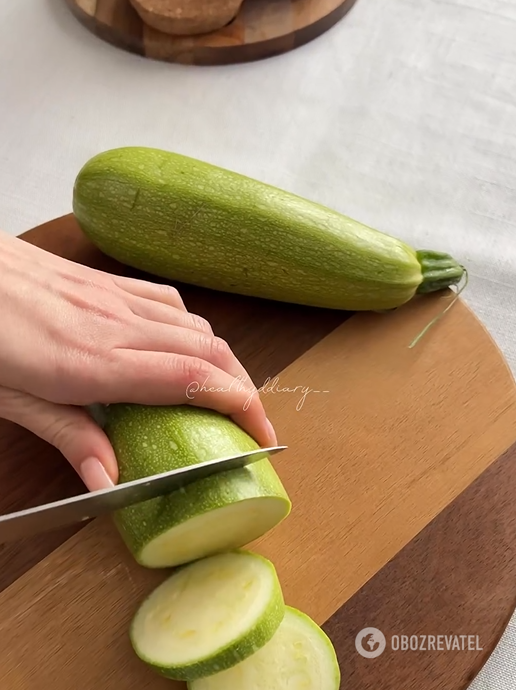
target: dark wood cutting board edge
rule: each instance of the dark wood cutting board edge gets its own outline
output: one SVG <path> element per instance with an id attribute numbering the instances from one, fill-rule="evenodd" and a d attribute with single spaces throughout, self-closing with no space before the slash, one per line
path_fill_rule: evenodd
<path id="1" fill-rule="evenodd" d="M 516 510 L 512 507 L 516 485 L 516 446 L 513 446 L 460 495 L 335 614 L 327 621 L 325 628 L 330 635 L 339 640 L 343 679 L 342 687 L 352 687 L 356 690 L 375 690 L 381 677 L 382 689 L 463 690 L 482 667 L 504 630 L 516 604 L 516 539 Z M 482 650 L 474 652 L 395 652 L 387 650 L 377 659 L 364 659 L 355 652 L 354 639 L 360 629 L 375 625 L 387 635 L 456 634 L 479 635 Z M 68 258 L 116 272 L 116 265 L 85 244 L 71 216 L 65 216 L 26 233 L 21 238 Z M 16 547 L 0 547 L 0 591 L 78 530 L 72 528 L 61 534 L 46 535 Z M 29 450 L 43 455 L 40 465 L 48 460 L 54 476 L 44 500 L 77 492 L 80 486 L 74 474 L 53 450 L 22 430 L 10 428 L 10 439 L 19 449 L 20 458 Z M 322 319 L 313 342 L 318 341 L 351 315 L 328 314 L 327 320 Z M 13 509 L 13 499 L 7 489 L 7 497 L 2 496 L 1 511 Z M 305 328 L 300 328 L 306 339 L 300 345 L 301 352 L 311 346 Z M 42 477 L 35 475 L 33 485 L 36 491 L 40 489 Z M 298 317 L 302 320 L 306 312 L 300 309 Z M 469 630 L 458 629 L 465 621 Z M 194 304 L 197 298 L 194 289 L 191 293 Z M 14 503 L 19 506 L 20 496 Z"/>

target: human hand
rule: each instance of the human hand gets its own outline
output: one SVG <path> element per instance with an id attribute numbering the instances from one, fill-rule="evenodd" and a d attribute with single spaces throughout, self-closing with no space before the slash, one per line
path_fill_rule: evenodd
<path id="1" fill-rule="evenodd" d="M 90 404 L 123 402 L 156 405 L 186 403 L 214 409 L 231 417 L 263 446 L 276 444 L 277 440 L 258 396 L 248 374 L 224 341 L 216 337 L 206 320 L 187 311 L 178 292 L 167 286 L 112 275 L 65 260 L 14 237 L 0 232 L 0 416 L 26 428 L 56 447 L 76 470 L 90 490 L 108 487 L 118 481 L 118 469 L 114 452 L 105 434 L 82 407 Z"/>

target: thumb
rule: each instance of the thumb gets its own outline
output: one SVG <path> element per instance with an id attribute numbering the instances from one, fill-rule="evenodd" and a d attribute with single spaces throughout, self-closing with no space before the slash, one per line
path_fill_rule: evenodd
<path id="1" fill-rule="evenodd" d="M 57 448 L 74 468 L 90 491 L 112 487 L 118 480 L 118 470 L 115 454 L 105 433 L 82 408 L 51 403 L 24 393 L 0 386 L 0 417 L 22 426 Z"/>

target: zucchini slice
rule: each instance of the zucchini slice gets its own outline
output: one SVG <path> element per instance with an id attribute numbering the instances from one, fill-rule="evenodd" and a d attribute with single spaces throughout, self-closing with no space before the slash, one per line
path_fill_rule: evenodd
<path id="1" fill-rule="evenodd" d="M 272 638 L 283 618 L 285 610 L 282 590 L 273 564 L 264 557 L 248 551 L 234 551 L 210 557 L 182 567 L 155 589 L 140 606 L 133 619 L 130 632 L 132 646 L 139 658 L 163 676 L 176 680 L 191 680 L 223 671 L 241 662 L 255 653 Z"/>
<path id="2" fill-rule="evenodd" d="M 339 690 L 341 677 L 338 661 L 333 645 L 322 629 L 307 615 L 292 607 L 286 607 L 284 618 L 272 639 L 253 655 L 234 667 L 214 675 L 193 681 L 188 684 L 188 690 Z"/>

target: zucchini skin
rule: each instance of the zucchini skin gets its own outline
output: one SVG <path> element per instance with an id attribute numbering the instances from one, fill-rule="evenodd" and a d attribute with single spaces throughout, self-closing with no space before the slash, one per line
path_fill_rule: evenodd
<path id="1" fill-rule="evenodd" d="M 229 418 L 213 410 L 189 405 L 155 406 L 117 403 L 103 407 L 104 422 L 103 428 L 115 452 L 120 472 L 119 484 L 216 458 L 250 451 L 259 448 L 255 440 Z M 144 558 L 145 549 L 152 541 L 174 528 L 181 527 L 191 520 L 208 514 L 215 510 L 250 500 L 265 499 L 278 501 L 278 509 L 273 514 L 285 519 L 291 511 L 292 503 L 270 460 L 266 458 L 246 467 L 206 477 L 190 484 L 183 489 L 120 509 L 113 514 L 113 520 L 124 543 L 138 564 L 144 567 L 152 567 Z M 205 555 L 212 555 L 220 550 L 215 543 L 212 551 L 206 544 Z M 270 520 L 270 530 L 281 521 L 278 517 Z M 261 536 L 258 530 L 253 530 L 252 540 Z M 177 555 L 171 554 L 170 558 L 177 567 Z"/>
<path id="2" fill-rule="evenodd" d="M 355 311 L 393 309 L 409 301 L 417 293 L 440 289 L 460 281 L 464 269 L 449 256 L 438 252 L 418 252 L 400 240 L 376 230 L 321 205 L 234 172 L 176 153 L 144 147 L 124 147 L 103 152 L 90 159 L 77 174 L 73 191 L 73 212 L 82 231 L 102 252 L 124 264 L 162 278 L 226 292 L 315 307 Z M 432 257 L 426 271 L 432 273 L 431 281 L 425 279 L 425 256 Z"/>

